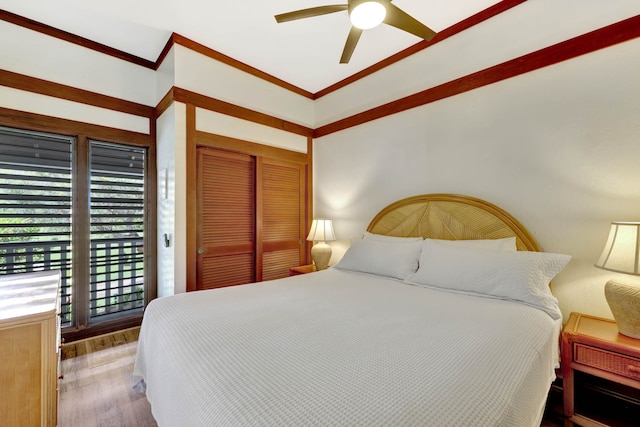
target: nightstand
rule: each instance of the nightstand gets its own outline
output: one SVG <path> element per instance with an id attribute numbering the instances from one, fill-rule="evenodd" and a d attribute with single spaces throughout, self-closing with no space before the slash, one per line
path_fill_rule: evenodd
<path id="1" fill-rule="evenodd" d="M 564 413 L 567 418 L 568 424 L 575 423 L 581 426 L 626 425 L 637 425 L 638 417 L 640 413 L 640 340 L 635 339 L 619 334 L 615 321 L 578 313 L 572 313 L 562 333 L 562 361 Z"/>
<path id="2" fill-rule="evenodd" d="M 314 263 L 309 265 L 306 265 L 294 267 L 289 268 L 289 275 L 292 276 L 310 273 L 316 271 Z"/>

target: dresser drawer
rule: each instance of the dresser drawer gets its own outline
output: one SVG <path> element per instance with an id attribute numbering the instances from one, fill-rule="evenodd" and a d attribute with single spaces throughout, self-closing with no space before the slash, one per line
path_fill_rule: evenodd
<path id="1" fill-rule="evenodd" d="M 574 361 L 581 364 L 636 380 L 640 380 L 640 358 L 631 357 L 577 343 L 574 346 Z"/>

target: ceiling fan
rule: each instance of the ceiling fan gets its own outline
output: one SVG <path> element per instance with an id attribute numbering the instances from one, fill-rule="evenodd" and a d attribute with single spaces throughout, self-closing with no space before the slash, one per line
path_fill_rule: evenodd
<path id="1" fill-rule="evenodd" d="M 339 63 L 348 63 L 363 31 L 367 29 L 373 28 L 382 23 L 390 25 L 429 41 L 435 34 L 435 32 L 391 3 L 392 0 L 348 0 L 348 4 L 319 6 L 276 15 L 275 19 L 279 23 L 343 11 L 347 9 L 352 25 Z"/>

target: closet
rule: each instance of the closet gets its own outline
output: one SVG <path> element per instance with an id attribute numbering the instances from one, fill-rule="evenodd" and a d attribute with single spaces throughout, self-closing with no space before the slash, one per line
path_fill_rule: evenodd
<path id="1" fill-rule="evenodd" d="M 259 150 L 257 144 L 246 143 L 242 145 L 243 150 L 236 151 L 209 145 L 198 145 L 196 149 L 197 224 L 196 289 L 207 289 L 280 278 L 288 276 L 289 268 L 306 263 L 306 249 L 305 234 L 307 226 L 307 156 L 280 149 Z"/>

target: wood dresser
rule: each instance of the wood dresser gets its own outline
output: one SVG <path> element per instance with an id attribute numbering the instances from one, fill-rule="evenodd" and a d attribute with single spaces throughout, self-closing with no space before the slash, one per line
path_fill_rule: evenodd
<path id="1" fill-rule="evenodd" d="M 60 273 L 50 271 L 0 276 L 0 361 L 0 424 L 4 426 L 57 426 L 58 383 L 60 362 L 60 323 L 59 318 L 60 302 L 59 293 Z"/>

